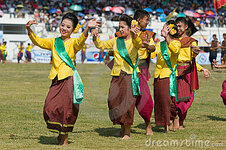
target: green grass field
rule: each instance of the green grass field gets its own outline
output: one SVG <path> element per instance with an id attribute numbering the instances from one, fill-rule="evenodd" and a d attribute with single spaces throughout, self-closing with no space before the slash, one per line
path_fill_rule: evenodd
<path id="1" fill-rule="evenodd" d="M 211 73 L 211 77 L 207 82 L 202 73 L 199 74 L 200 88 L 197 92 L 194 103 L 188 112 L 187 118 L 185 121 L 185 130 L 182 130 L 174 132 L 172 131 L 166 134 L 162 132 L 163 128 L 155 126 L 154 119 L 152 115 L 151 122 L 154 132 L 154 136 L 145 136 L 145 126 L 144 122 L 137 112 L 135 112 L 135 118 L 130 140 L 123 140 L 119 137 L 114 136 L 114 133 L 118 131 L 119 126 L 113 126 L 108 116 L 107 97 L 111 78 L 110 71 L 105 65 L 99 64 L 78 65 L 78 70 L 83 80 L 85 97 L 84 101 L 80 106 L 80 112 L 72 134 L 69 134 L 69 145 L 65 147 L 58 146 L 56 138 L 57 135 L 48 131 L 42 115 L 44 101 L 52 81 L 48 79 L 48 74 L 51 68 L 51 64 L 0 64 L 0 149 L 78 149 L 182 149 L 180 148 L 188 149 L 220 149 L 226 149 L 226 107 L 223 103 L 220 95 L 222 83 L 226 75 L 226 71 L 219 70 Z M 153 93 L 153 79 L 152 77 L 149 82 L 151 93 Z M 153 77 L 154 65 L 152 63 L 150 72 Z M 173 141 L 179 142 L 177 143 L 173 145 Z"/>

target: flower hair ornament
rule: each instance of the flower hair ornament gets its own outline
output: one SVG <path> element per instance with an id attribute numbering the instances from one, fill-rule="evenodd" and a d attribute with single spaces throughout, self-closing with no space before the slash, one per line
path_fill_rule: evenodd
<path id="1" fill-rule="evenodd" d="M 171 35 L 175 35 L 177 33 L 176 26 L 174 24 L 170 24 L 168 25 L 169 29 L 169 34 Z"/>
<path id="2" fill-rule="evenodd" d="M 136 27 L 138 24 L 139 23 L 135 20 L 132 20 L 131 25 L 131 27 L 135 25 Z M 120 32 L 121 31 L 117 31 L 115 34 L 115 37 L 122 37 L 122 36 Z"/>
<path id="3" fill-rule="evenodd" d="M 132 20 L 131 25 L 131 27 L 135 25 L 136 27 L 138 24 L 139 23 L 135 20 Z"/>

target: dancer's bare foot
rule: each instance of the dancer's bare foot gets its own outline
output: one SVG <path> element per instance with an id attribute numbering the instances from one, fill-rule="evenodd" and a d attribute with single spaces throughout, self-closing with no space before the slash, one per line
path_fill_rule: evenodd
<path id="1" fill-rule="evenodd" d="M 66 135 L 61 135 L 61 138 L 62 136 L 60 143 L 58 144 L 64 146 L 68 145 L 68 134 L 64 134 Z"/>
<path id="2" fill-rule="evenodd" d="M 181 126 L 179 126 L 179 130 L 184 130 L 185 129 L 183 125 Z"/>
<path id="3" fill-rule="evenodd" d="M 164 131 L 162 132 L 167 133 L 168 133 L 169 129 L 169 127 L 170 126 L 166 125 Z"/>
<path id="4" fill-rule="evenodd" d="M 131 125 L 124 125 L 124 134 L 122 139 L 125 140 L 130 139 L 130 133 Z"/>
<path id="5" fill-rule="evenodd" d="M 124 135 L 122 139 L 122 140 L 126 140 L 130 139 L 130 136 L 128 135 Z"/>
<path id="6" fill-rule="evenodd" d="M 150 122 L 146 122 L 146 135 L 153 135 L 153 133 Z"/>
<path id="7" fill-rule="evenodd" d="M 175 131 L 179 129 L 179 119 L 178 115 L 177 115 L 174 120 L 173 123 L 173 131 Z"/>
<path id="8" fill-rule="evenodd" d="M 179 120 L 179 128 L 180 130 L 184 130 L 183 121 L 181 120 Z"/>
<path id="9" fill-rule="evenodd" d="M 174 122 L 170 121 L 169 130 L 173 129 L 173 123 Z"/>

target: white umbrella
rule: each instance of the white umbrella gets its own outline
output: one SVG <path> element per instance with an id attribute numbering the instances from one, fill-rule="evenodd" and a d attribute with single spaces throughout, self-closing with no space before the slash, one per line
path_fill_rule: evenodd
<path id="1" fill-rule="evenodd" d="M 112 7 L 110 6 L 106 6 L 108 7 L 104 7 L 103 10 L 106 11 L 111 11 L 112 9 Z"/>

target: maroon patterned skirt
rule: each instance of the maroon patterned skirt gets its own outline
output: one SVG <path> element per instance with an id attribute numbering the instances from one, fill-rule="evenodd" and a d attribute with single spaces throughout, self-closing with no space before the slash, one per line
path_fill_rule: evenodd
<path id="1" fill-rule="evenodd" d="M 73 77 L 71 76 L 59 81 L 56 76 L 52 81 L 52 84 L 49 91 L 45 101 L 44 109 L 43 113 L 45 121 L 46 121 L 47 127 L 50 131 L 55 132 L 61 134 L 68 134 L 68 132 L 72 132 L 75 123 L 78 115 L 79 109 L 79 105 L 77 104 L 73 104 Z"/>
<path id="2" fill-rule="evenodd" d="M 179 112 L 179 117 L 181 112 L 181 114 L 185 114 L 192 104 L 194 100 L 194 90 L 196 90 L 199 88 L 198 79 L 197 70 L 194 69 L 196 69 L 196 65 L 195 67 L 193 63 L 193 67 L 192 65 L 180 66 L 177 67 L 178 72 L 177 85 L 178 98 L 179 100 L 177 107 L 180 111 Z"/>
<path id="3" fill-rule="evenodd" d="M 136 107 L 140 115 L 144 120 L 145 122 L 149 122 L 152 114 L 153 108 L 153 102 L 150 91 L 148 84 L 149 72 L 148 62 L 147 64 L 145 59 L 144 63 L 140 64 L 139 67 L 139 68 L 141 72 L 139 78 L 140 84 L 140 88 L 141 94 L 138 98 L 136 103 Z"/>
<path id="4" fill-rule="evenodd" d="M 177 115 L 176 108 L 176 102 L 175 98 L 171 97 L 170 94 L 169 82 L 169 78 L 165 78 L 159 79 L 161 78 L 155 78 L 154 81 L 154 111 L 155 121 L 156 125 L 164 126 L 169 125 L 171 119 L 172 121 L 176 116 Z"/>
<path id="5" fill-rule="evenodd" d="M 131 125 L 133 124 L 134 116 L 134 111 L 137 98 L 138 97 L 133 96 L 131 79 L 131 75 L 128 74 L 122 71 L 121 72 L 119 76 L 113 76 L 111 81 L 108 98 L 109 116 L 114 125 L 118 124 L 121 125 Z"/>

